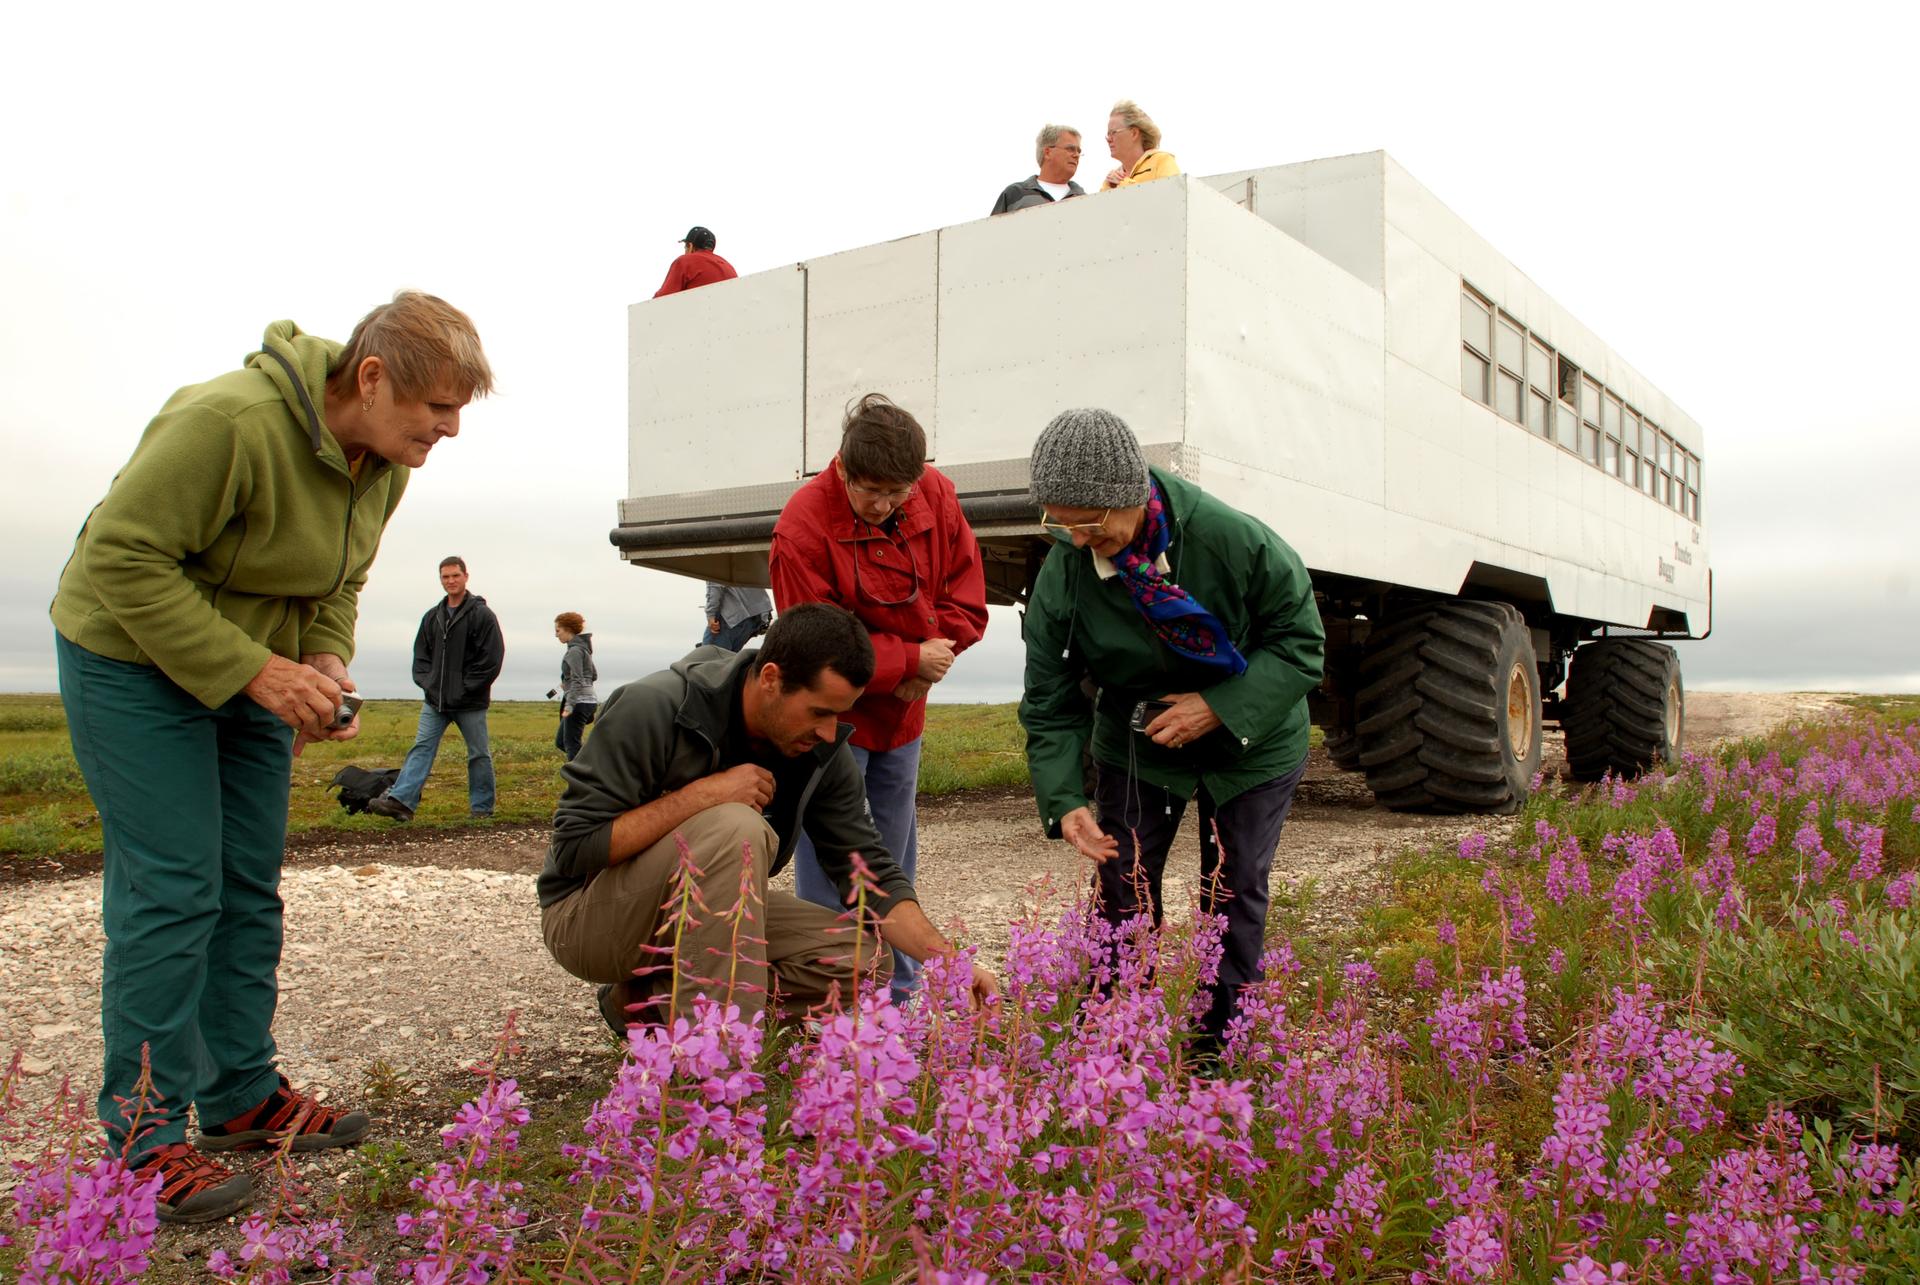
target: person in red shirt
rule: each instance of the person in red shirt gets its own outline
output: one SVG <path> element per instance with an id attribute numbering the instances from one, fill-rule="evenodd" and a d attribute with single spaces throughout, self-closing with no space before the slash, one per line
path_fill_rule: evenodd
<path id="1" fill-rule="evenodd" d="M 714 234 L 707 228 L 695 225 L 682 240 L 683 252 L 670 266 L 662 286 L 656 292 L 654 298 L 737 277 L 737 273 L 729 262 L 714 252 L 717 242 Z"/>
<path id="2" fill-rule="evenodd" d="M 889 853 L 910 880 L 917 865 L 916 794 L 927 695 L 949 672 L 955 658 L 983 636 L 987 622 L 984 576 L 979 548 L 949 479 L 926 463 L 926 435 L 911 413 L 877 392 L 860 397 L 846 415 L 841 446 L 830 467 L 797 490 L 784 507 L 772 536 L 769 564 L 775 604 L 782 612 L 799 603 L 828 602 L 852 611 L 868 630 L 877 659 L 873 677 L 844 720 L 852 725 L 851 751 L 864 775 L 871 814 Z M 804 839 L 795 854 L 796 890 L 808 902 L 845 910 Z M 896 952 L 893 986 L 897 1001 L 910 996 L 917 973 L 915 962 Z"/>

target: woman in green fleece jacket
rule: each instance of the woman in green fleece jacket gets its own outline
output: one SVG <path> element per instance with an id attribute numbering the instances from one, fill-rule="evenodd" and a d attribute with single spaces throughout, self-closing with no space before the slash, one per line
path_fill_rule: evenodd
<path id="1" fill-rule="evenodd" d="M 1226 918 L 1220 970 L 1202 1026 L 1206 1042 L 1217 1041 L 1236 1008 L 1239 989 L 1259 976 L 1272 860 L 1307 755 L 1309 724 L 1305 698 L 1322 677 L 1324 634 L 1309 577 L 1298 555 L 1272 530 L 1173 474 L 1149 468 L 1131 430 L 1107 410 L 1063 411 L 1038 438 L 1030 463 L 1030 489 L 1055 544 L 1043 563 L 1027 609 L 1025 694 L 1019 710 L 1036 798 L 1050 836 L 1064 838 L 1096 865 L 1099 908 L 1112 925 L 1145 911 L 1161 923 L 1161 874 L 1187 802 L 1198 796 L 1203 910 Z M 1094 800 L 1085 794 L 1083 756 L 1090 745 L 1096 771 Z"/>
<path id="2" fill-rule="evenodd" d="M 251 1200 L 251 1182 L 198 1153 L 260 1148 L 292 1129 L 296 1151 L 353 1144 L 368 1130 L 366 1114 L 318 1106 L 278 1074 L 272 1029 L 283 926 L 279 887 L 293 756 L 305 741 L 350 739 L 359 727 L 345 707 L 359 593 L 409 474 L 442 438 L 457 435 L 462 406 L 491 389 L 491 372 L 470 319 L 440 299 L 405 291 L 361 320 L 344 348 L 277 321 L 240 370 L 180 390 L 167 402 L 82 528 L 52 604 L 61 690 L 75 753 L 103 823 L 105 956 L 102 995 L 105 1076 L 97 1107 L 114 1145 L 160 1182 L 158 1216 L 169 1222 L 221 1219 Z M 125 1118 L 146 1060 L 154 1091 L 137 1122 Z M 186 1141 L 187 1108 L 197 1109 L 198 1151 Z"/>

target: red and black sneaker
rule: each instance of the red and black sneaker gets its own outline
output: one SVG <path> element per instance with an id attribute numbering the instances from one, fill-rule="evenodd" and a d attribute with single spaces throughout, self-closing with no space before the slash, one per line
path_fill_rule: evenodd
<path id="1" fill-rule="evenodd" d="M 249 1175 L 234 1172 L 204 1156 L 184 1141 L 163 1146 L 147 1154 L 134 1172 L 143 1180 L 159 1174 L 162 1180 L 156 1197 L 156 1216 L 160 1222 L 175 1224 L 198 1224 L 224 1219 L 252 1203 L 253 1185 Z"/>
<path id="2" fill-rule="evenodd" d="M 298 1152 L 351 1146 L 363 1139 L 370 1127 L 370 1119 L 364 1111 L 331 1109 L 293 1089 L 283 1074 L 278 1087 L 263 1103 L 218 1127 L 202 1127 L 196 1145 L 210 1151 L 263 1150 L 277 1146 L 291 1132 L 291 1149 Z"/>

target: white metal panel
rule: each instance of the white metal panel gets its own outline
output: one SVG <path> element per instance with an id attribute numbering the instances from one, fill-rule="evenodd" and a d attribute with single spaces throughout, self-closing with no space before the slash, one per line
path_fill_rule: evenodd
<path id="1" fill-rule="evenodd" d="M 1200 184 L 1190 188 L 1187 328 L 1188 370 L 1187 442 L 1193 447 L 1274 474 L 1377 501 L 1381 487 L 1383 359 L 1379 294 Z"/>
<path id="2" fill-rule="evenodd" d="M 629 496 L 640 497 L 712 488 L 718 481 L 733 486 L 795 478 L 802 469 L 804 327 L 802 274 L 784 267 L 637 304 L 629 309 Z"/>
<path id="3" fill-rule="evenodd" d="M 824 470 L 837 451 L 847 403 L 868 392 L 883 392 L 911 412 L 928 434 L 930 454 L 937 458 L 938 409 L 936 391 L 938 232 L 927 233 L 812 260 L 805 263 L 807 316 L 805 466 L 809 473 Z"/>
<path id="4" fill-rule="evenodd" d="M 1458 273 L 1397 227 L 1389 227 L 1385 234 L 1387 273 L 1391 288 L 1385 292 L 1386 344 L 1390 352 L 1458 392 L 1460 382 L 1460 282 Z"/>
<path id="5" fill-rule="evenodd" d="M 1383 279 L 1382 242 L 1382 170 L 1386 155 L 1378 151 L 1208 177 L 1200 181 L 1223 191 L 1238 194 L 1250 180 L 1254 192 L 1253 209 L 1258 216 L 1370 287 L 1378 289 Z"/>
<path id="6" fill-rule="evenodd" d="M 1060 203 L 1044 209 L 952 227 L 940 234 L 939 369 L 942 463 L 1027 457 L 1039 432 L 1062 408 L 1101 406 L 1123 417 L 1144 443 L 1179 443 L 1184 436 L 1185 306 L 1185 180 L 1172 179 Z"/>

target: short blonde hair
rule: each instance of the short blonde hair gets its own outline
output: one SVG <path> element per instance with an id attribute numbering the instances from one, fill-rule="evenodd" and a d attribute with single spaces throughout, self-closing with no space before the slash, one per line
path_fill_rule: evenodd
<path id="1" fill-rule="evenodd" d="M 1056 144 L 1064 134 L 1071 134 L 1078 138 L 1082 138 L 1081 131 L 1073 127 L 1055 124 L 1046 124 L 1036 138 L 1036 165 L 1042 164 L 1044 160 L 1044 153 L 1047 148 Z"/>
<path id="2" fill-rule="evenodd" d="M 578 612 L 562 612 L 555 617 L 556 626 L 577 635 L 585 631 L 585 624 L 584 617 Z"/>
<path id="3" fill-rule="evenodd" d="M 447 378 L 464 390 L 469 398 L 485 396 L 492 391 L 492 374 L 471 318 L 443 300 L 420 291 L 398 291 L 391 302 L 375 308 L 358 322 L 328 380 L 335 393 L 358 396 L 357 371 L 368 356 L 380 358 L 388 374 L 396 400 L 419 402 L 429 397 L 440 380 Z"/>
<path id="4" fill-rule="evenodd" d="M 1132 100 L 1124 99 L 1115 103 L 1109 115 L 1121 117 L 1123 128 L 1129 127 L 1139 129 L 1143 150 L 1153 150 L 1159 147 L 1162 137 L 1161 132 L 1150 117 Z"/>

